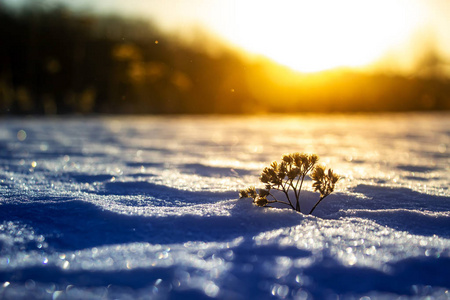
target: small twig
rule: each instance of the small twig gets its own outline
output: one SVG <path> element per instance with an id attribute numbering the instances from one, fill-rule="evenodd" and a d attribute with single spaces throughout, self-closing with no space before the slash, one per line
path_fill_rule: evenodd
<path id="1" fill-rule="evenodd" d="M 290 199 L 288 192 L 289 189 L 286 190 L 285 186 L 283 185 L 282 184 L 283 191 L 286 196 L 287 199 L 290 204 L 290 205 L 292 208 L 292 209 L 296 210 L 295 209 Z"/>
<path id="2" fill-rule="evenodd" d="M 312 213 L 321 201 L 325 198 L 326 198 L 327 194 L 326 196 L 321 197 L 318 201 L 313 207 L 309 213 L 309 214 L 313 214 Z"/>
<path id="3" fill-rule="evenodd" d="M 299 177 L 299 181 L 301 176 L 301 181 L 298 194 L 296 197 L 297 197 L 297 204 L 299 213 L 301 211 L 300 206 L 300 200 L 299 202 L 302 187 L 303 183 L 306 173 L 302 175 Z M 297 180 L 297 184 L 298 186 L 298 182 Z"/>
<path id="4" fill-rule="evenodd" d="M 279 203 L 287 205 L 292 206 L 290 203 L 278 200 L 273 200 L 275 201 L 268 201 L 268 203 Z"/>

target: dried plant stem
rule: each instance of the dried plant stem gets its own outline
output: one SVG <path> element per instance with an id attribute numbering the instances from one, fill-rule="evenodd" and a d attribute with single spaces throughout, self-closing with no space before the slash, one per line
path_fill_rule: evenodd
<path id="1" fill-rule="evenodd" d="M 318 201 L 313 207 L 309 213 L 309 214 L 313 214 L 312 213 L 321 201 L 325 198 L 326 198 L 326 196 L 322 196 L 324 197 L 321 197 Z"/>
<path id="2" fill-rule="evenodd" d="M 296 210 L 300 212 L 301 212 L 300 204 L 300 200 L 299 202 L 302 187 L 304 179 L 306 174 L 303 174 L 302 176 L 298 178 L 296 185 L 296 187 L 294 187 L 294 191 L 296 192 L 296 201 L 297 199 L 296 206 Z M 298 189 L 298 193 L 297 195 L 296 188 L 300 180 L 301 177 L 301 180 L 300 185 Z"/>
<path id="3" fill-rule="evenodd" d="M 268 203 L 279 203 L 287 205 L 292 207 L 292 205 L 290 203 L 282 201 L 276 199 L 272 201 L 268 201 Z"/>
<path id="4" fill-rule="evenodd" d="M 291 208 L 295 210 L 295 209 L 289 197 L 288 192 L 289 189 L 286 190 L 285 186 L 282 185 L 282 190 L 281 190 L 277 188 L 274 189 L 281 191 L 285 194 L 288 201 L 289 202 L 282 202 L 278 200 L 271 194 L 274 199 L 278 202 L 288 204 Z"/>
<path id="5" fill-rule="evenodd" d="M 269 199 L 268 203 L 280 203 L 285 204 L 291 206 L 291 204 L 287 202 L 278 200 L 273 194 L 269 192 L 268 195 L 272 197 L 274 199 L 270 201 Z"/>

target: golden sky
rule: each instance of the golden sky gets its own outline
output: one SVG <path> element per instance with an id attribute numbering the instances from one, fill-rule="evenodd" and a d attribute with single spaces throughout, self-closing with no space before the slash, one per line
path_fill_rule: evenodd
<path id="1" fill-rule="evenodd" d="M 365 1 L 356 0 L 274 1 L 255 0 L 217 1 L 200 0 L 192 1 L 160 1 L 151 13 L 164 27 L 179 30 L 193 24 L 211 30 L 233 44 L 253 53 L 261 54 L 299 71 L 306 72 L 319 71 L 339 67 L 366 67 L 383 60 L 389 66 L 377 65 L 381 67 L 406 70 L 411 67 L 423 51 L 432 50 L 426 48 L 438 48 L 445 56 L 450 57 L 450 0 L 387 0 Z"/>
<path id="2" fill-rule="evenodd" d="M 325 70 L 340 67 L 373 68 L 402 71 L 410 70 L 425 51 L 435 50 L 450 61 L 450 0 L 319 0 L 311 1 L 295 0 L 291 1 L 283 0 L 272 1 L 258 0 L 102 0 L 91 1 L 64 1 L 70 5 L 101 12 L 118 12 L 152 19 L 164 29 L 176 32 L 189 39 L 194 27 L 207 31 L 235 46 L 254 54 L 266 56 L 297 71 L 310 72 Z M 55 0 L 44 1 L 46 3 L 62 2 Z"/>

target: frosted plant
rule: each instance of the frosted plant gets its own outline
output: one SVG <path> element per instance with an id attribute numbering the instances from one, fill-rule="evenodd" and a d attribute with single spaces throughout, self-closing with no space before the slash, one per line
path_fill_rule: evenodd
<path id="1" fill-rule="evenodd" d="M 283 155 L 280 163 L 273 161 L 269 167 L 264 168 L 260 177 L 260 181 L 265 184 L 265 188 L 257 190 L 253 186 L 240 191 L 240 198 L 253 198 L 253 203 L 262 207 L 272 203 L 279 203 L 287 205 L 296 211 L 301 212 L 300 197 L 303 184 L 306 176 L 310 176 L 313 181 L 313 186 L 314 190 L 320 192 L 320 197 L 309 213 L 310 215 L 322 200 L 333 192 L 337 181 L 339 180 L 339 176 L 330 169 L 326 170 L 324 166 L 316 165 L 317 161 L 319 160 L 318 156 L 314 154 L 294 153 Z M 285 201 L 277 199 L 272 191 L 281 191 L 286 197 Z M 289 192 L 293 193 L 296 199 L 291 199 Z"/>

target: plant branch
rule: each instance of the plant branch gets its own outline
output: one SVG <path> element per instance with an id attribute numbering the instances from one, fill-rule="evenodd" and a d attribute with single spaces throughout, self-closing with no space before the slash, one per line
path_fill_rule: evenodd
<path id="1" fill-rule="evenodd" d="M 301 181 L 300 186 L 298 190 L 298 195 L 296 195 L 297 199 L 297 203 L 298 211 L 301 212 L 300 204 L 300 200 L 299 202 L 302 187 L 306 173 L 304 173 L 304 174 L 300 176 L 297 182 L 297 186 L 301 176 Z"/>
<path id="2" fill-rule="evenodd" d="M 274 201 L 268 201 L 268 203 L 279 203 L 287 205 L 292 207 L 293 206 L 289 203 L 284 201 L 280 201 L 275 199 Z"/>
<path id="3" fill-rule="evenodd" d="M 327 197 L 328 195 L 321 197 L 318 201 L 313 207 L 309 213 L 309 214 L 313 214 L 312 213 L 321 201 Z"/>
<path id="4" fill-rule="evenodd" d="M 286 189 L 284 185 L 282 185 L 283 191 L 286 196 L 287 199 L 290 204 L 291 208 L 295 210 L 295 209 L 289 197 L 288 190 L 289 192 L 289 187 L 286 191 Z"/>

